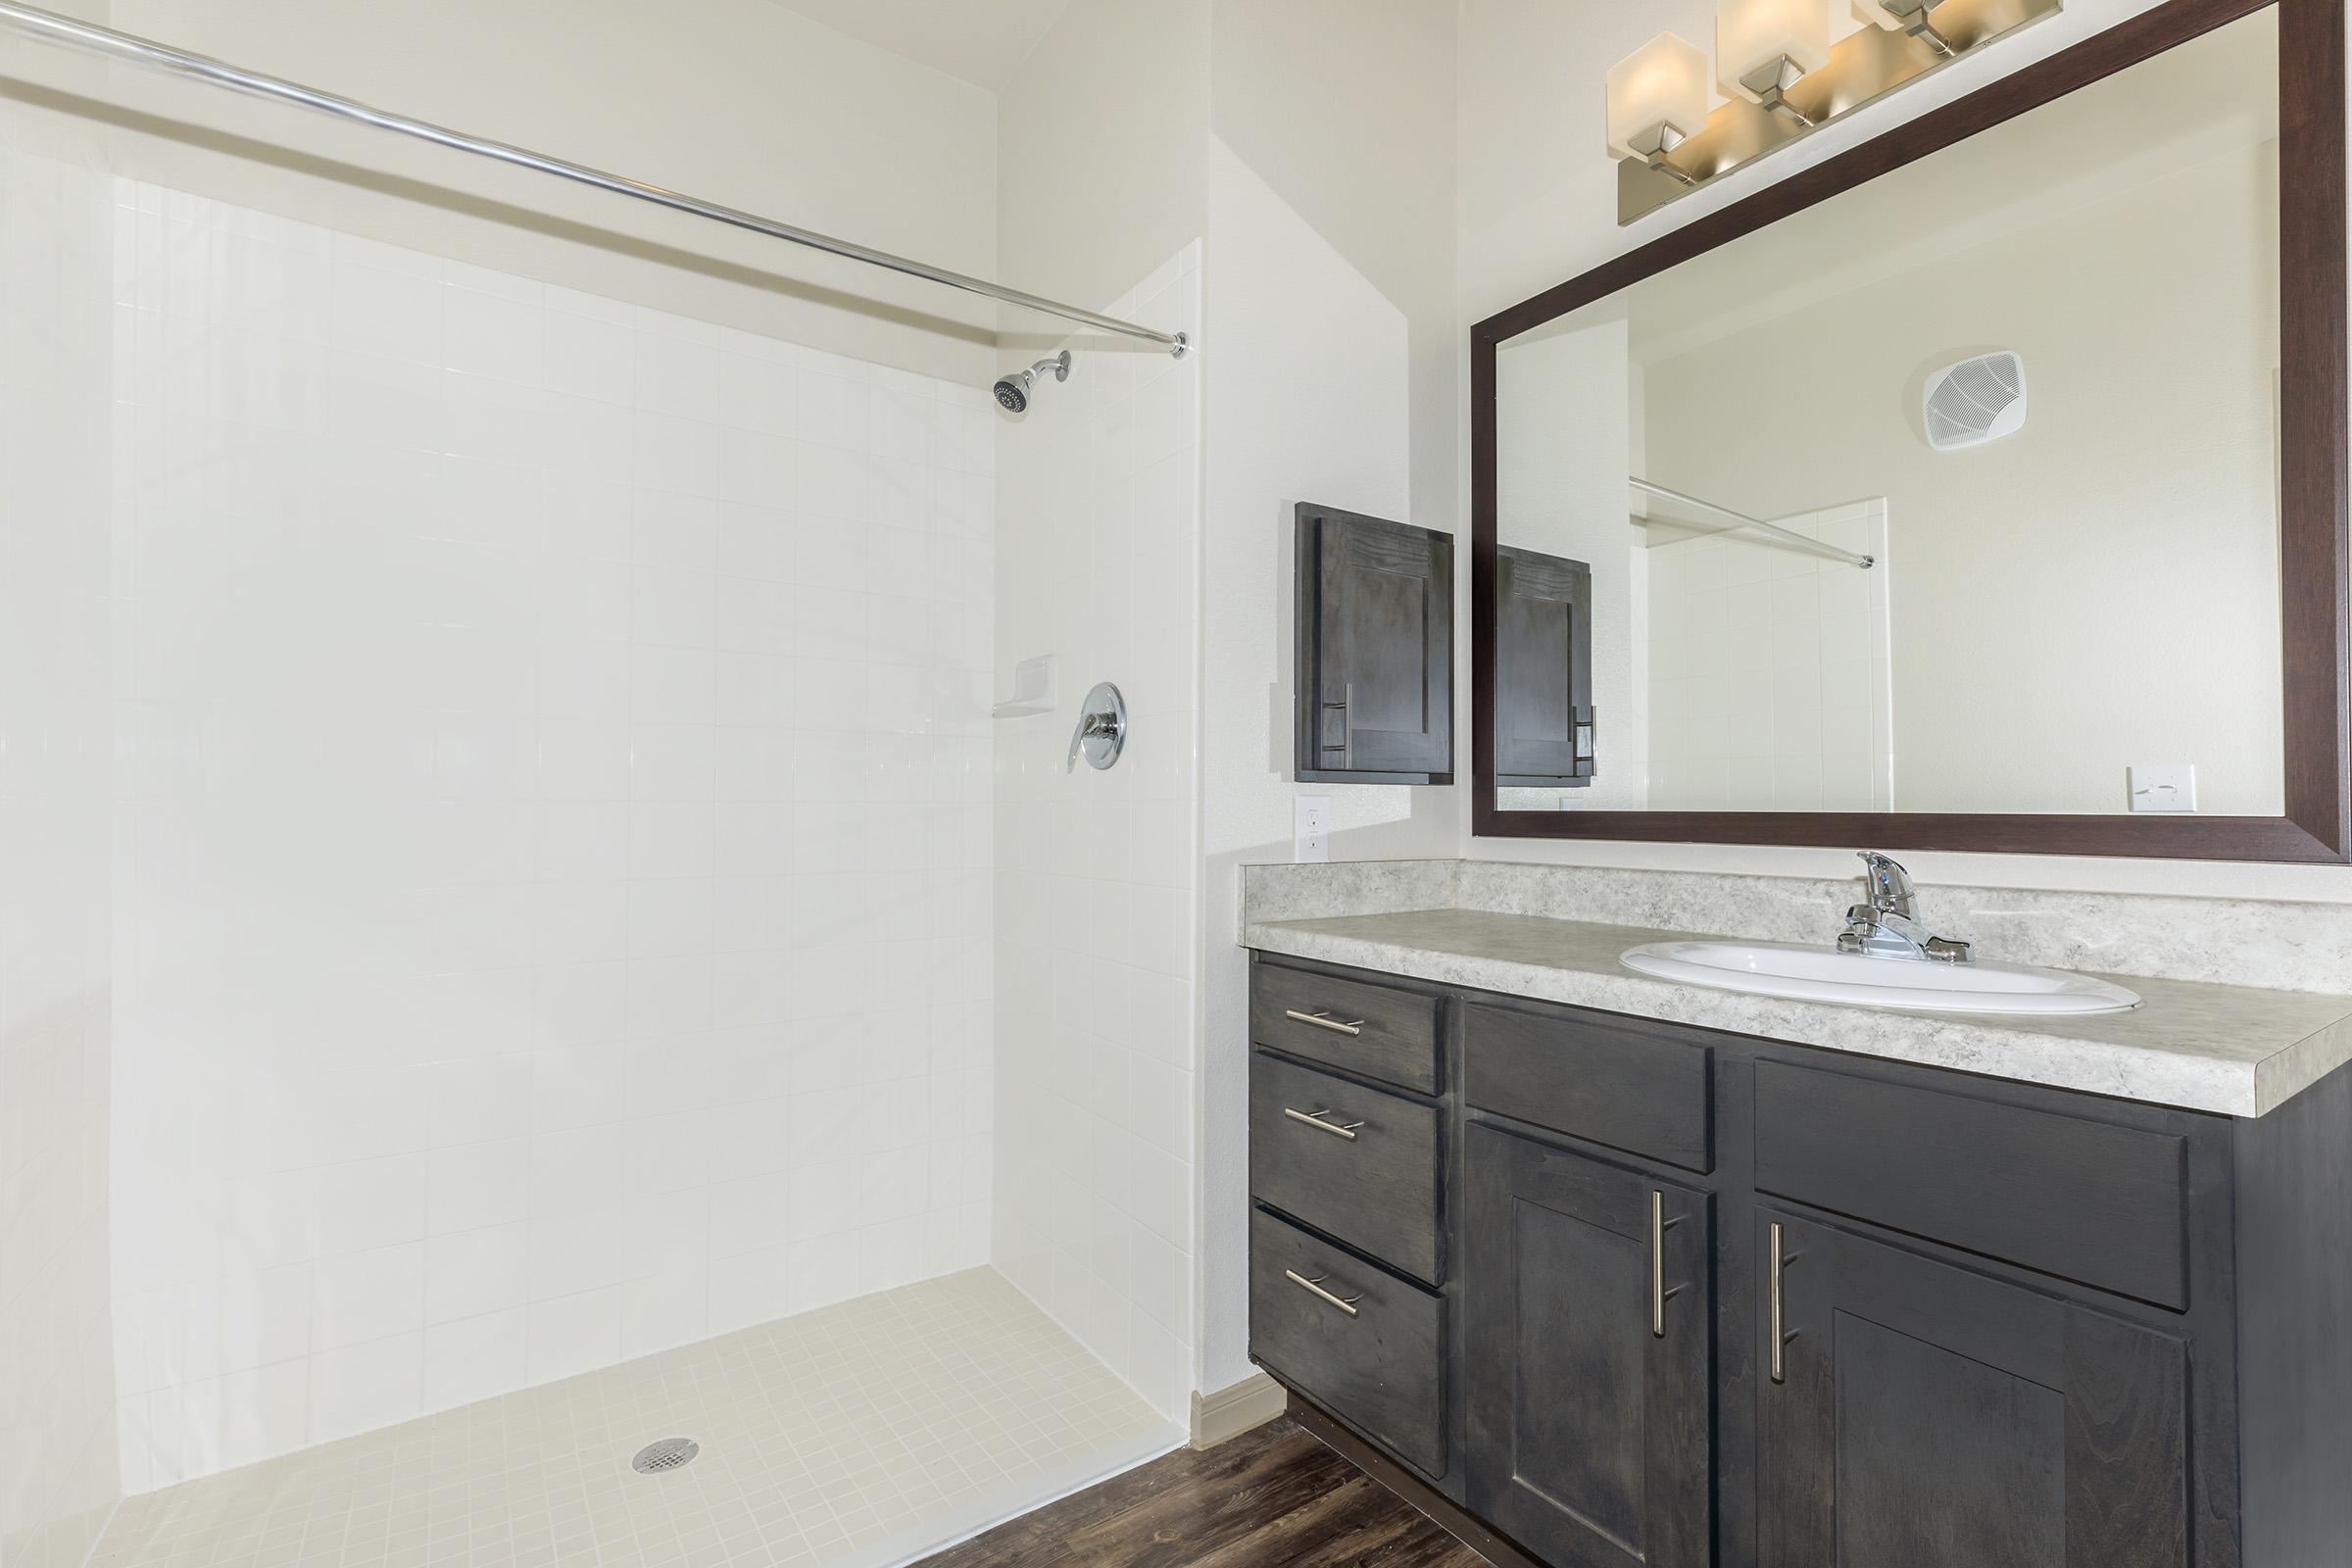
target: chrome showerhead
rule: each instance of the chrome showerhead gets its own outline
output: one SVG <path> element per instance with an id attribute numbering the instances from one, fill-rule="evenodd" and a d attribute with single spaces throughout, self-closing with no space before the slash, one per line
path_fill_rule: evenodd
<path id="1" fill-rule="evenodd" d="M 1013 375 L 999 379 L 994 386 L 995 399 L 1008 412 L 1016 415 L 1025 412 L 1030 399 L 1030 391 L 1040 376 L 1050 371 L 1057 382 L 1066 382 L 1071 368 L 1071 355 L 1066 349 L 1053 358 L 1042 360 Z"/>

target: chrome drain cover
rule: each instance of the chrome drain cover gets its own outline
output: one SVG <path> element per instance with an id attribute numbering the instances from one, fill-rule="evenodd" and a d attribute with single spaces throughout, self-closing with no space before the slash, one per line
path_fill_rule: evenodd
<path id="1" fill-rule="evenodd" d="M 674 1437 L 658 1441 L 642 1448 L 631 1461 L 633 1471 L 642 1474 L 661 1474 L 682 1467 L 694 1459 L 700 1451 L 699 1443 L 690 1438 Z"/>

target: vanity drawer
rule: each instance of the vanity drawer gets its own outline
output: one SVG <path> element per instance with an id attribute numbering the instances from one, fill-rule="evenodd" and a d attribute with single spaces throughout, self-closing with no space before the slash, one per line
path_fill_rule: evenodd
<path id="1" fill-rule="evenodd" d="M 1250 1353 L 1278 1377 L 1433 1477 L 1446 1472 L 1443 1384 L 1443 1300 L 1262 1210 L 1251 1211 Z"/>
<path id="2" fill-rule="evenodd" d="M 1466 1099 L 1474 1107 L 1704 1173 L 1713 1168 L 1712 1108 L 1712 1048 L 1690 1040 L 1689 1032 L 1605 1014 L 1551 1015 L 1474 1004 L 1464 1010 Z"/>
<path id="3" fill-rule="evenodd" d="M 1253 1197 L 1405 1272 L 1432 1283 L 1439 1283 L 1439 1112 L 1436 1108 L 1256 1053 L 1251 1066 L 1250 1167 Z"/>
<path id="4" fill-rule="evenodd" d="M 1759 1058 L 1755 1065 L 1756 1189 L 2175 1310 L 2186 1308 L 2187 1141 L 2179 1135 Z"/>
<path id="5" fill-rule="evenodd" d="M 1440 999 L 1371 983 L 1260 963 L 1253 965 L 1250 1004 L 1251 1042 L 1433 1095 L 1438 1091 L 1437 1040 Z"/>

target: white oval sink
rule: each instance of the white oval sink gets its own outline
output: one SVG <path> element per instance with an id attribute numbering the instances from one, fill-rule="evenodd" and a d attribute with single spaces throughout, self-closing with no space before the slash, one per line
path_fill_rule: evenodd
<path id="1" fill-rule="evenodd" d="M 2134 992 L 2099 979 L 2049 968 L 1990 962 L 1964 965 L 1840 953 L 1834 949 L 1796 944 L 1692 939 L 1646 944 L 1624 951 L 1620 960 L 1636 971 L 1666 979 L 1753 994 L 1906 1009 L 1971 1013 L 2078 1014 L 2131 1009 L 2142 1001 Z"/>

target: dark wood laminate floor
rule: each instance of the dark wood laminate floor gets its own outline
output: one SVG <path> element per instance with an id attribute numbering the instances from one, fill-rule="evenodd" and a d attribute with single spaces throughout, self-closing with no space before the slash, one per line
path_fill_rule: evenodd
<path id="1" fill-rule="evenodd" d="M 926 1559 L 917 1568 L 1487 1568 L 1487 1561 L 1286 1417 L 1206 1452 L 1179 1450 Z"/>

